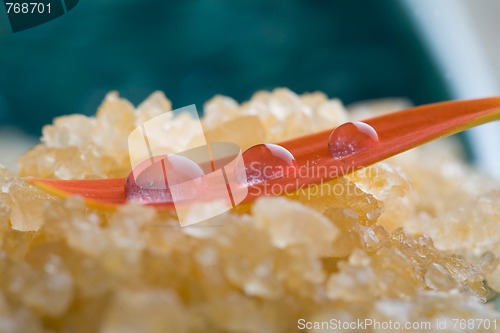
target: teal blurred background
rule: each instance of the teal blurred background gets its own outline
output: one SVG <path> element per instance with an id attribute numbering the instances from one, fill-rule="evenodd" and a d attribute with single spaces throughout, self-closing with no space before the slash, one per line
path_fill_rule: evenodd
<path id="1" fill-rule="evenodd" d="M 298 93 L 320 90 L 347 103 L 364 99 L 399 96 L 408 97 L 417 104 L 432 102 L 450 98 L 443 80 L 399 0 L 351 0 L 347 1 L 293 0 L 219 0 L 156 1 L 152 0 L 82 0 L 73 10 L 59 18 L 40 26 L 13 34 L 6 24 L 6 17 L 1 14 L 0 49 L 0 124 L 17 126 L 38 137 L 42 126 L 60 114 L 77 113 L 93 114 L 107 91 L 116 90 L 136 104 L 155 90 L 163 90 L 177 108 L 195 102 L 200 110 L 204 102 L 216 94 L 228 95 L 240 101 L 246 100 L 257 90 L 286 86 Z"/>

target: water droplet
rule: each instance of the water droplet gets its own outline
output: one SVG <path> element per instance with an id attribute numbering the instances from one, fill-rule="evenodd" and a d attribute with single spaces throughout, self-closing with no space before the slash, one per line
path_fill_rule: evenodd
<path id="1" fill-rule="evenodd" d="M 378 144 L 379 140 L 378 135 L 374 128 L 367 124 L 362 122 L 348 122 L 336 128 L 330 135 L 328 143 L 329 152 L 334 159 L 341 159 L 354 153 L 364 151 Z"/>
<path id="2" fill-rule="evenodd" d="M 260 144 L 247 149 L 243 154 L 243 160 L 245 165 L 246 179 L 242 182 L 248 185 L 255 185 L 267 181 L 284 177 L 291 174 L 296 169 L 297 165 L 295 158 L 288 150 L 281 146 L 274 144 Z"/>
<path id="3" fill-rule="evenodd" d="M 172 189 L 176 185 L 198 179 L 204 175 L 202 168 L 196 163 L 190 159 L 181 155 L 164 155 L 149 159 L 139 164 L 129 175 L 126 180 L 126 199 L 132 201 L 143 203 L 173 202 L 173 197 Z M 175 193 L 175 197 L 188 199 L 194 196 L 198 190 L 195 186 L 191 186 L 187 192 L 183 186 L 183 193 Z"/>

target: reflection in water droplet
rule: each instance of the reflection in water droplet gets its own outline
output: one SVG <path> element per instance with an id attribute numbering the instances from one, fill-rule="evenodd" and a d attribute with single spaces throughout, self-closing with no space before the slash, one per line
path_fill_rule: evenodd
<path id="1" fill-rule="evenodd" d="M 199 165 L 190 159 L 180 155 L 155 156 L 152 163 L 149 159 L 139 164 L 129 175 L 126 180 L 126 199 L 132 201 L 144 203 L 172 202 L 172 189 L 175 185 L 194 180 L 204 175 L 203 171 Z M 192 188 L 193 193 L 175 193 L 176 198 L 184 198 L 188 199 L 196 194 L 197 189 L 194 185 Z"/>
<path id="2" fill-rule="evenodd" d="M 374 128 L 367 124 L 362 122 L 348 122 L 336 128 L 330 135 L 328 143 L 329 152 L 334 159 L 341 159 L 354 153 L 363 151 L 375 146 L 379 143 L 378 135 Z"/>
<path id="3" fill-rule="evenodd" d="M 243 160 L 245 165 L 246 179 L 241 182 L 250 185 L 255 185 L 270 180 L 284 177 L 293 173 L 297 166 L 295 158 L 287 149 L 275 144 L 260 144 L 247 149 L 243 154 Z"/>

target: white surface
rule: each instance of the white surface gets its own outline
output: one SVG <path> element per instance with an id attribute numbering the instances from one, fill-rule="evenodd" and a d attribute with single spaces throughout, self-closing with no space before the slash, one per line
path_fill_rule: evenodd
<path id="1" fill-rule="evenodd" d="M 498 34 L 500 30 L 500 20 L 496 17 L 500 11 L 500 1 L 494 0 L 403 0 L 442 70 L 455 98 L 459 99 L 492 96 L 500 95 L 500 50 L 498 42 Z M 476 156 L 478 166 L 500 180 L 500 122 L 495 122 L 467 131 Z"/>
<path id="2" fill-rule="evenodd" d="M 10 170 L 15 171 L 17 168 L 17 159 L 37 143 L 36 139 L 32 137 L 27 135 L 19 130 L 15 128 L 9 127 L 0 127 L 0 164 L 6 167 Z"/>

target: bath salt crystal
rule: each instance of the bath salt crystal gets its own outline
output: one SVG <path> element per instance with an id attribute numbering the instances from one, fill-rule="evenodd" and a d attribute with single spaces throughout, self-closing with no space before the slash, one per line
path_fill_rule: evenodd
<path id="1" fill-rule="evenodd" d="M 113 157 L 105 155 L 102 151 L 91 145 L 80 148 L 76 147 L 54 148 L 39 145 L 19 159 L 19 173 L 23 176 L 33 176 L 41 178 L 58 179 L 90 179 L 114 177 L 118 177 L 126 174 L 129 169 L 130 164 L 123 155 L 123 159 L 116 159 Z"/>
<path id="2" fill-rule="evenodd" d="M 358 232 L 356 231 L 360 223 L 357 213 L 351 209 L 345 208 L 329 208 L 323 213 L 340 231 L 339 235 L 333 244 L 332 256 L 340 258 L 349 256 L 356 248 L 360 248 L 362 245 L 362 241 Z"/>
<path id="3" fill-rule="evenodd" d="M 135 121 L 134 106 L 127 100 L 119 97 L 118 92 L 112 92 L 107 94 L 103 102 L 100 106 L 96 114 L 96 124 L 91 134 L 93 138 L 93 142 L 100 146 L 111 156 L 120 156 L 128 152 L 128 136 L 135 127 Z"/>
<path id="4" fill-rule="evenodd" d="M 0 193 L 0 234 L 4 234 L 2 233 L 9 229 L 10 229 L 10 198 L 8 198 L 7 194 L 3 193 Z M 0 238 L 0 243 L 1 243 L 5 240 L 1 238 Z"/>
<path id="5" fill-rule="evenodd" d="M 425 282 L 428 287 L 432 289 L 437 290 L 447 291 L 453 289 L 457 287 L 457 283 L 456 282 L 448 271 L 442 266 L 436 263 L 433 263 L 426 269 L 424 277 Z"/>
<path id="6" fill-rule="evenodd" d="M 328 101 L 328 98 L 326 94 L 322 92 L 318 91 L 310 93 L 305 93 L 301 95 L 299 95 L 301 102 L 309 107 L 313 110 L 315 110 L 320 106 Z"/>
<path id="7" fill-rule="evenodd" d="M 295 112 L 287 116 L 287 122 L 286 120 L 287 127 L 284 127 L 281 132 L 282 134 L 281 140 L 294 138 L 299 137 L 311 132 L 314 126 L 312 116 L 309 109 L 304 107 L 302 112 Z"/>
<path id="8" fill-rule="evenodd" d="M 401 227 L 415 214 L 416 208 L 415 197 L 416 193 L 414 192 L 409 180 L 403 171 L 390 164 L 382 162 L 359 170 L 346 176 L 346 178 L 353 182 L 363 191 L 372 195 L 382 203 L 382 211 L 376 222 L 383 226 L 388 230 L 391 231 Z"/>
<path id="9" fill-rule="evenodd" d="M 54 166 L 56 159 L 56 152 L 59 150 L 52 148 L 50 148 L 44 145 L 38 145 L 19 158 L 18 163 L 18 168 L 20 176 L 33 176 L 43 178 L 56 178 L 54 174 Z"/>
<path id="10" fill-rule="evenodd" d="M 341 263 L 339 266 L 340 272 L 331 275 L 328 280 L 326 286 L 328 298 L 334 300 L 342 300 L 348 302 L 365 302 L 372 298 L 372 295 L 376 295 L 378 287 L 376 283 L 374 282 L 376 278 L 375 274 L 370 266 L 360 267 L 345 265 Z"/>
<path id="11" fill-rule="evenodd" d="M 242 103 L 240 107 L 241 112 L 246 115 L 255 115 L 259 117 L 267 127 L 268 121 L 265 121 L 271 116 L 270 111 L 268 107 L 269 102 L 271 98 L 271 91 L 258 91 L 253 94 L 251 99 Z M 274 117 L 272 117 L 274 122 Z"/>
<path id="12" fill-rule="evenodd" d="M 284 88 L 277 88 L 271 92 L 270 98 L 268 102 L 269 111 L 278 121 L 282 121 L 288 119 L 288 117 L 296 113 L 298 114 L 303 113 L 310 113 L 310 111 L 307 107 L 302 109 L 300 108 L 301 104 L 298 95 L 288 89 Z"/>
<path id="13" fill-rule="evenodd" d="M 105 315 L 103 326 L 100 332 L 107 333 L 135 333 L 139 332 L 152 333 L 159 333 L 172 332 L 181 333 L 190 331 L 190 321 L 184 307 L 175 292 L 162 290 L 149 290 L 145 291 L 124 291 L 116 295 Z"/>
<path id="14" fill-rule="evenodd" d="M 241 116 L 238 103 L 233 99 L 229 97 L 220 95 L 216 95 L 205 103 L 203 107 L 204 113 L 203 121 L 203 125 L 209 130 L 214 129 L 225 122 L 229 121 L 240 116 Z"/>
<path id="15" fill-rule="evenodd" d="M 41 227 L 44 221 L 44 212 L 47 201 L 53 200 L 47 193 L 30 185 L 26 184 L 23 180 L 10 186 L 9 193 L 11 200 L 11 206 L 10 219 L 13 229 L 21 231 L 36 231 Z"/>
<path id="16" fill-rule="evenodd" d="M 97 224 L 91 221 L 97 218 L 94 214 L 90 214 L 84 218 L 71 218 L 71 219 L 66 227 L 66 239 L 69 247 L 82 252 L 90 256 L 98 256 L 102 254 L 107 250 L 109 241 L 106 236 L 102 231 L 102 228 Z"/>
<path id="17" fill-rule="evenodd" d="M 53 124 L 44 126 L 42 130 L 42 141 L 49 147 L 57 147 L 57 148 L 73 146 L 83 146 L 88 144 L 93 141 L 91 134 L 95 125 L 95 119 L 84 116 L 84 115 L 75 114 L 55 118 Z"/>
<path id="18" fill-rule="evenodd" d="M 264 333 L 285 332 L 280 328 L 279 321 L 273 319 L 277 314 L 268 306 L 260 304 L 257 299 L 248 298 L 235 292 L 227 295 L 213 299 L 202 308 L 203 313 L 205 314 L 214 332 L 237 332 L 260 333 Z"/>
<path id="19" fill-rule="evenodd" d="M 496 191 L 482 196 L 470 203 L 464 206 L 458 207 L 442 217 L 423 221 L 419 224 L 418 220 L 411 224 L 411 230 L 425 233 L 433 239 L 436 247 L 442 250 L 450 250 L 455 251 L 463 249 L 468 249 L 483 252 L 494 249 L 500 241 L 500 207 L 498 203 L 500 199 L 500 192 Z"/>
<path id="20" fill-rule="evenodd" d="M 495 269 L 498 265 L 500 262 L 500 258 L 494 255 L 494 253 L 488 251 L 484 253 L 479 257 L 477 261 L 477 265 L 480 271 L 486 274 L 490 273 L 495 270 Z"/>
<path id="21" fill-rule="evenodd" d="M 267 299 L 278 299 L 283 296 L 283 289 L 279 281 L 271 276 L 274 272 L 274 263 L 270 260 L 266 260 L 257 264 L 253 269 L 253 271 L 245 281 L 243 286 L 243 290 L 246 295 L 251 296 L 261 297 Z"/>
<path id="22" fill-rule="evenodd" d="M 184 232 L 183 232 L 185 228 L 180 227 L 179 222 L 171 217 L 160 220 L 155 220 L 156 222 L 146 226 L 142 232 L 142 235 L 146 242 L 146 246 L 145 250 L 149 253 L 159 256 L 167 256 L 175 252 L 176 250 L 183 249 L 190 246 L 188 238 Z"/>
<path id="23" fill-rule="evenodd" d="M 440 217 L 459 207 L 467 206 L 481 196 L 498 189 L 498 183 L 488 177 L 479 173 L 463 162 L 464 158 L 463 149 L 460 148 L 460 142 L 451 138 L 445 138 L 411 150 L 391 158 L 390 162 L 401 168 L 411 182 L 413 190 L 416 194 L 414 200 L 417 210 L 432 217 Z"/>
<path id="24" fill-rule="evenodd" d="M 145 246 L 144 241 L 141 236 L 140 228 L 136 221 L 130 218 L 126 220 L 122 221 L 119 223 L 112 223 L 104 230 L 109 238 L 110 245 L 116 248 L 120 249 L 120 248 L 129 250 L 132 252 L 141 251 Z"/>
<path id="25" fill-rule="evenodd" d="M 36 313 L 33 311 L 13 306 L 9 306 L 6 296 L 2 293 L 0 293 L 0 330 L 5 333 L 26 332 L 44 332 L 43 326 Z"/>
<path id="26" fill-rule="evenodd" d="M 100 297 L 106 297 L 112 291 L 114 286 L 113 277 L 105 269 L 100 261 L 92 257 L 83 256 L 68 265 L 70 268 L 73 275 L 76 292 L 85 298 L 99 300 Z M 99 307 L 95 307 L 97 311 L 99 311 Z"/>
<path id="27" fill-rule="evenodd" d="M 285 88 L 278 88 L 270 92 L 261 91 L 254 94 L 251 99 L 240 106 L 241 113 L 247 115 L 255 115 L 259 117 L 267 133 L 266 141 L 276 141 L 299 136 L 304 133 L 312 132 L 312 111 L 310 106 L 302 102 L 298 95 Z"/>
<path id="28" fill-rule="evenodd" d="M 150 144 L 153 155 L 160 155 L 174 153 L 200 146 L 205 145 L 204 134 L 202 131 L 196 115 L 192 115 L 188 112 L 170 112 L 164 114 L 158 118 L 153 119 L 145 123 L 143 131 Z"/>
<path id="29" fill-rule="evenodd" d="M 230 217 L 224 214 L 223 214 L 202 221 L 192 225 L 187 225 L 182 228 L 182 232 L 190 237 L 201 239 L 206 239 L 219 237 L 218 236 L 220 232 L 220 228 L 223 227 L 229 223 L 233 223 Z M 210 207 L 200 208 L 205 210 L 201 212 L 201 216 L 196 213 L 196 211 L 199 206 L 195 206 L 190 210 L 194 213 L 190 213 L 187 218 L 190 219 L 194 219 L 195 221 L 199 221 L 200 217 L 208 216 L 212 215 Z M 214 213 L 218 213 L 221 209 L 217 209 Z M 224 208 L 225 206 L 220 207 Z"/>
<path id="30" fill-rule="evenodd" d="M 291 290 L 299 296 L 308 299 L 318 300 L 324 298 L 322 284 L 325 282 L 326 276 L 323 265 L 319 257 L 310 248 L 306 248 L 302 246 L 294 246 L 286 249 L 282 254 L 278 256 L 275 273 L 277 277 L 281 280 L 288 290 Z"/>
<path id="31" fill-rule="evenodd" d="M 218 261 L 218 257 L 217 250 L 213 248 L 209 247 L 208 247 L 199 251 L 196 255 L 196 259 L 200 265 L 207 266 L 212 266 L 216 265 Z"/>
<path id="32" fill-rule="evenodd" d="M 140 104 L 139 104 L 135 110 L 135 126 L 139 126 L 143 124 L 147 121 L 155 117 L 170 111 L 172 110 L 172 104 L 170 100 L 166 97 L 164 93 L 160 91 L 156 91 L 150 95 Z"/>
<path id="33" fill-rule="evenodd" d="M 315 131 L 319 131 L 337 127 L 344 123 L 348 121 L 347 113 L 345 108 L 341 101 L 337 99 L 333 99 L 327 101 L 323 103 L 313 110 L 313 126 Z"/>
<path id="34" fill-rule="evenodd" d="M 279 299 L 284 294 L 284 289 L 274 271 L 276 266 L 276 260 L 280 254 L 272 244 L 266 233 L 250 225 L 245 224 L 235 228 L 221 228 L 220 243 L 219 248 L 223 270 L 226 276 L 231 283 L 239 287 L 251 296 L 258 296 L 267 299 Z M 269 274 L 262 274 L 261 267 L 266 267 L 270 270 Z M 225 240 L 238 243 L 238 246 L 227 245 Z"/>
<path id="35" fill-rule="evenodd" d="M 356 229 L 357 229 L 362 242 L 367 252 L 373 252 L 379 250 L 388 240 L 388 236 L 389 234 L 386 229 L 381 226 L 377 225 L 376 226 L 368 227 L 362 225 L 358 225 Z"/>
<path id="36" fill-rule="evenodd" d="M 261 121 L 257 116 L 251 115 L 243 116 L 223 122 L 216 126 L 211 130 L 205 131 L 205 136 L 208 142 L 231 142 L 239 145 L 242 151 L 254 145 L 262 143 L 266 141 L 266 134 Z"/>
<path id="37" fill-rule="evenodd" d="M 339 234 L 339 230 L 322 215 L 317 212 L 298 203 L 283 198 L 273 197 L 258 199 L 252 209 L 255 220 L 256 226 L 268 231 L 275 246 L 282 248 L 298 244 L 303 244 L 311 248 L 319 255 L 330 255 L 332 252 L 332 244 Z"/>
<path id="38" fill-rule="evenodd" d="M 8 229 L 3 231 L 3 235 L 4 239 L 0 243 L 4 252 L 3 254 L 9 258 L 15 261 L 22 261 L 29 252 L 32 245 L 34 236 L 33 232 L 24 232 L 12 229 Z"/>
<path id="39" fill-rule="evenodd" d="M 39 268 L 37 269 L 23 262 L 18 263 L 9 272 L 8 277 L 10 282 L 9 289 L 14 295 L 34 308 L 44 314 L 51 316 L 60 316 L 69 306 L 73 296 L 73 279 L 61 259 L 54 255 L 49 255 L 44 262 L 39 263 Z"/>
<path id="40" fill-rule="evenodd" d="M 267 139 L 271 141 L 289 139 L 303 135 L 312 131 L 313 122 L 312 121 L 312 110 L 306 105 L 302 103 L 297 95 L 291 91 L 285 88 L 279 88 L 272 91 L 268 104 L 268 109 L 274 120 L 271 124 L 269 131 L 271 132 Z"/>
<path id="41" fill-rule="evenodd" d="M 139 230 L 152 223 L 156 220 L 155 219 L 159 214 L 153 207 L 141 205 L 133 203 L 129 203 L 121 206 L 110 216 L 109 226 L 112 227 L 116 226 L 119 227 L 124 223 L 132 225 L 138 230 Z"/>
<path id="42" fill-rule="evenodd" d="M 382 212 L 381 202 L 372 195 L 363 191 L 353 182 L 344 177 L 340 177 L 329 181 L 320 183 L 301 188 L 287 196 L 291 199 L 299 201 L 304 205 L 314 209 L 322 213 L 331 208 L 348 209 L 356 214 L 357 218 L 365 225 L 372 225 L 376 223 L 378 218 Z"/>

